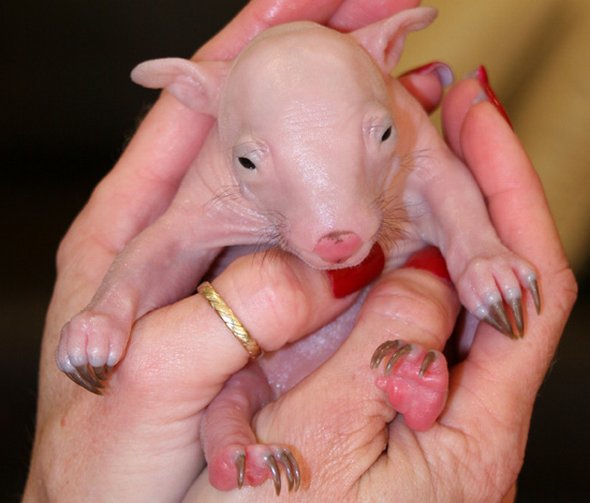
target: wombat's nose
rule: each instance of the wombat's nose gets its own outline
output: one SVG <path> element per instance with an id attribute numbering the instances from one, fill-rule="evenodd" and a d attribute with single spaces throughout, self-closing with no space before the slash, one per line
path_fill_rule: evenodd
<path id="1" fill-rule="evenodd" d="M 320 238 L 313 251 L 326 262 L 333 264 L 338 264 L 344 262 L 355 254 L 359 250 L 362 245 L 362 240 L 356 233 L 348 231 L 334 231 Z"/>

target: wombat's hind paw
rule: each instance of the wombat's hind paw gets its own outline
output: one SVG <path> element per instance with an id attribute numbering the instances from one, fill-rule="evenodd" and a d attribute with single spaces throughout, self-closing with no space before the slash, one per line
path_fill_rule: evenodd
<path id="1" fill-rule="evenodd" d="M 371 361 L 371 368 L 375 369 L 385 362 L 383 373 L 376 378 L 376 385 L 386 393 L 392 407 L 398 412 L 404 415 L 405 422 L 412 430 L 421 431 L 429 429 L 434 423 L 442 411 L 446 402 L 448 386 L 448 370 L 445 357 L 437 350 L 427 350 L 416 344 L 409 344 L 401 340 L 389 340 L 380 345 L 373 354 Z"/>
<path id="2" fill-rule="evenodd" d="M 299 490 L 301 481 L 301 476 L 298 463 L 288 446 L 256 444 L 242 447 L 229 446 L 219 453 L 209 464 L 209 475 L 211 483 L 220 490 L 228 490 L 236 487 L 241 488 L 245 485 L 256 486 L 261 484 L 268 479 L 272 479 L 276 494 L 280 494 L 282 487 L 281 471 L 286 477 L 288 492 Z"/>

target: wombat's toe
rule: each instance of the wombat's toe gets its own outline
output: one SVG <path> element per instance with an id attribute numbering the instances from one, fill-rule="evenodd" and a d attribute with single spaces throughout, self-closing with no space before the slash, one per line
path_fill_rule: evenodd
<path id="1" fill-rule="evenodd" d="M 57 366 L 76 383 L 94 393 L 101 394 L 110 369 L 119 361 L 124 350 L 128 337 L 128 330 L 110 316 L 106 314 L 89 311 L 83 311 L 66 324 L 62 330 L 56 356 Z"/>
<path id="2" fill-rule="evenodd" d="M 218 450 L 209 462 L 209 478 L 212 485 L 221 490 L 229 490 L 243 487 L 244 485 L 257 486 L 263 483 L 268 479 L 272 480 L 277 496 L 282 490 L 282 474 L 284 474 L 289 492 L 298 490 L 301 482 L 301 476 L 298 462 L 288 447 L 279 445 L 254 444 L 245 446 L 230 445 Z"/>
<path id="3" fill-rule="evenodd" d="M 448 387 L 448 370 L 445 357 L 438 351 L 432 350 L 427 350 L 416 344 L 409 344 L 401 340 L 387 341 L 378 347 L 373 355 L 371 363 L 372 368 L 378 368 L 383 362 L 384 366 L 383 372 L 376 380 L 376 385 L 387 394 L 391 406 L 398 412 L 404 415 L 405 422 L 412 429 L 418 431 L 424 431 L 432 426 L 442 411 L 446 402 Z"/>

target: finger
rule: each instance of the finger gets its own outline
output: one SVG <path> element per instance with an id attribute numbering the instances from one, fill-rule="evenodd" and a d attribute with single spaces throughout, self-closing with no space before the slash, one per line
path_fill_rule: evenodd
<path id="1" fill-rule="evenodd" d="M 503 242 L 535 264 L 545 264 L 548 269 L 555 271 L 567 267 L 567 262 L 538 177 L 520 143 L 509 126 L 486 98 L 480 83 L 475 79 L 468 79 L 453 87 L 443 102 L 443 123 L 446 135 L 454 150 L 466 160 L 487 201 L 491 217 Z M 530 287 L 531 299 L 538 305 L 536 288 L 533 283 Z M 543 283 L 542 278 L 537 278 L 537 283 Z"/>
<path id="2" fill-rule="evenodd" d="M 548 301 L 543 304 L 550 310 L 545 319 L 529 316 L 529 323 L 535 323 L 541 328 L 545 323 L 564 322 L 564 313 L 568 311 L 571 301 L 571 273 L 560 242 L 559 236 L 542 190 L 542 185 L 523 148 L 510 127 L 487 101 L 472 108 L 466 116 L 461 137 L 465 158 L 486 197 L 491 218 L 503 242 L 536 265 L 539 271 L 538 281 L 542 296 Z M 535 303 L 534 295 L 530 295 L 528 300 L 529 306 Z M 554 347 L 558 334 L 556 333 L 552 342 L 547 349 Z M 542 360 L 545 364 L 548 354 Z"/>
<path id="3" fill-rule="evenodd" d="M 438 106 L 443 96 L 444 87 L 445 88 L 452 84 L 454 78 L 452 71 L 448 65 L 440 62 L 433 62 L 405 72 L 398 78 L 404 86 L 421 104 L 427 113 L 432 113 Z"/>
<path id="4" fill-rule="evenodd" d="M 355 0 L 345 0 L 335 13 L 330 19 L 329 23 L 332 27 L 345 32 L 354 30 L 392 15 L 405 9 L 415 7 L 421 2 L 418 0 L 391 0 L 387 1 L 379 0 L 367 0 L 363 1 Z"/>
<path id="5" fill-rule="evenodd" d="M 214 37 L 195 53 L 194 59 L 219 60 L 229 60 L 235 58 L 240 51 L 255 35 L 272 26 L 288 22 L 300 20 L 308 20 L 323 23 L 327 22 L 334 13 L 343 4 L 342 0 L 329 0 L 318 2 L 307 0 L 299 0 L 288 2 L 280 0 L 259 0 L 249 2 L 239 14 L 231 21 Z"/>
<path id="6" fill-rule="evenodd" d="M 478 182 L 487 200 L 491 218 L 502 240 L 513 250 L 537 265 L 541 294 L 546 301 L 541 316 L 529 315 L 527 320 L 529 336 L 517 342 L 495 336 L 490 328 L 480 325 L 468 358 L 452 375 L 451 404 L 444 419 L 454 426 L 494 434 L 496 449 L 490 449 L 489 456 L 506 455 L 506 469 L 518 471 L 532 407 L 536 393 L 546 372 L 575 297 L 575 282 L 568 266 L 537 175 L 511 128 L 491 104 L 486 100 L 467 109 L 447 110 L 449 117 L 446 127 L 460 129 L 448 132 L 458 136 L 463 156 Z M 534 313 L 533 300 L 529 295 L 527 312 Z M 514 452 L 498 454 L 497 449 L 509 448 Z M 463 122 L 456 119 L 463 115 Z M 452 106 L 448 101 L 443 106 Z"/>
<path id="7" fill-rule="evenodd" d="M 463 79 L 450 88 L 443 100 L 441 112 L 441 117 L 445 139 L 451 148 L 459 157 L 463 158 L 463 151 L 461 143 L 461 133 L 466 115 L 473 105 L 482 95 L 482 89 L 478 82 L 474 79 Z"/>
<path id="8" fill-rule="evenodd" d="M 350 31 L 381 19 L 407 8 L 414 7 L 419 4 L 419 0 L 393 0 L 385 1 L 367 0 L 363 1 L 355 0 L 334 0 L 319 2 L 304 0 L 286 3 L 279 0 L 261 0 L 248 3 L 244 9 L 216 36 L 195 53 L 195 59 L 233 59 L 246 44 L 258 33 L 272 26 L 288 22 L 300 20 L 308 20 L 326 24 L 343 31 Z"/>
<path id="9" fill-rule="evenodd" d="M 487 201 L 491 217 L 503 241 L 511 248 L 540 264 L 546 264 L 545 268 L 552 272 L 566 264 L 563 251 L 558 234 L 545 198 L 540 180 L 520 143 L 509 126 L 489 103 L 485 102 L 471 108 L 465 117 L 465 121 L 461 133 L 461 142 L 465 158 Z"/>

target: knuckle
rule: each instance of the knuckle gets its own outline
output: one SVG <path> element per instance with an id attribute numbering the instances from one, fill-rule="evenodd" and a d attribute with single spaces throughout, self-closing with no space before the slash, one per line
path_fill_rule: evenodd
<path id="1" fill-rule="evenodd" d="M 455 313 L 458 308 L 458 302 L 451 288 L 439 280 L 428 275 L 416 275 L 410 270 L 399 270 L 387 280 L 376 285 L 368 301 L 368 308 L 363 311 L 363 317 L 369 316 L 401 322 L 406 326 L 412 326 L 427 334 L 442 334 L 450 331 L 454 323 Z"/>
<path id="2" fill-rule="evenodd" d="M 256 292 L 257 300 L 264 308 L 266 315 L 263 325 L 273 334 L 272 338 L 283 344 L 304 333 L 306 329 L 305 325 L 312 315 L 313 303 L 311 296 L 307 294 L 306 287 L 288 262 L 281 260 L 267 262 L 261 270 L 261 288 Z"/>
<path id="3" fill-rule="evenodd" d="M 309 287 L 298 275 L 293 261 L 282 256 L 267 256 L 263 254 L 240 258 L 229 265 L 222 275 L 229 284 L 224 289 L 228 296 L 227 300 L 236 314 L 253 336 L 267 351 L 279 348 L 286 343 L 304 335 L 309 332 L 307 328 L 314 313 L 315 297 L 309 293 Z M 229 295 L 231 291 L 232 296 L 230 301 Z"/>

